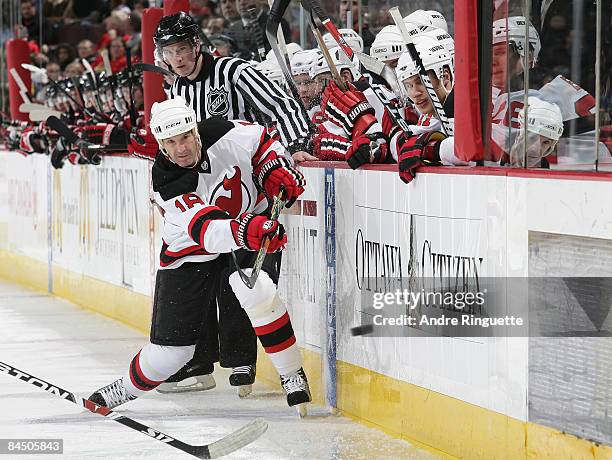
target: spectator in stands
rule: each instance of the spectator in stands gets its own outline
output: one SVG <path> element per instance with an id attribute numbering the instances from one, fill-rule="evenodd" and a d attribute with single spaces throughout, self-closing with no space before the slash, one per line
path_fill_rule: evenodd
<path id="1" fill-rule="evenodd" d="M 145 9 L 149 8 L 149 1 L 147 0 L 138 0 L 134 2 L 134 11 L 138 12 L 141 16 L 142 15 Z"/>
<path id="2" fill-rule="evenodd" d="M 77 48 L 78 57 L 80 60 L 85 59 L 91 64 L 96 60 L 98 54 L 95 50 L 95 46 L 93 42 L 87 39 L 83 39 L 78 43 Z"/>
<path id="3" fill-rule="evenodd" d="M 40 39 L 40 20 L 36 6 L 37 2 L 34 0 L 21 0 L 21 15 L 22 17 L 21 24 L 27 29 L 28 33 L 29 39 L 39 43 Z M 48 29 L 48 23 L 43 17 L 43 42 L 50 37 L 50 33 Z"/>
<path id="4" fill-rule="evenodd" d="M 223 34 L 222 33 L 229 24 L 223 17 L 213 17 L 203 20 L 204 24 L 202 28 L 205 34 L 210 38 L 209 36 Z"/>
<path id="5" fill-rule="evenodd" d="M 62 71 L 64 71 L 67 65 L 74 61 L 76 57 L 75 51 L 72 45 L 65 43 L 59 45 L 56 49 L 56 58 L 60 66 Z"/>
<path id="6" fill-rule="evenodd" d="M 132 53 L 132 56 L 141 56 L 141 16 L 138 12 L 134 11 L 130 15 L 127 32 L 130 38 L 126 42 L 126 47 L 130 49 Z"/>
<path id="7" fill-rule="evenodd" d="M 261 5 L 255 0 L 237 0 L 236 5 L 242 20 L 233 22 L 226 30 L 225 34 L 229 36 L 235 41 L 240 52 L 239 58 L 250 59 L 258 55 L 258 46 L 264 47 L 266 53 L 271 49 L 265 35 L 265 28 L 268 17 L 268 12 L 267 7 Z M 284 17 L 281 21 L 281 25 L 285 39 L 288 44 L 291 40 L 289 27 Z"/>
<path id="8" fill-rule="evenodd" d="M 100 50 L 107 47 L 111 40 L 115 38 L 120 37 L 126 41 L 130 38 L 126 33 L 129 21 L 129 15 L 122 11 L 113 11 L 110 16 L 103 20 L 106 31 L 100 40 L 97 45 L 97 49 Z"/>
<path id="9" fill-rule="evenodd" d="M 359 32 L 359 0 L 340 0 L 339 11 L 339 23 L 343 28 L 346 24 L 348 10 L 352 11 L 353 24 L 352 27 L 355 31 Z M 368 24 L 362 21 L 362 29 L 361 36 L 363 40 L 365 53 L 369 53 L 370 46 L 374 40 L 375 36 L 370 30 Z"/>
<path id="10" fill-rule="evenodd" d="M 126 68 L 127 64 L 125 53 L 125 46 L 123 40 L 120 38 L 115 38 L 110 42 L 109 47 L 109 56 L 111 69 L 114 74 Z"/>
<path id="11" fill-rule="evenodd" d="M 211 17 L 213 12 L 213 8 L 209 4 L 208 0 L 190 0 L 190 9 L 189 14 L 193 17 L 196 22 L 201 24 L 203 20 Z"/>
<path id="12" fill-rule="evenodd" d="M 47 76 L 49 80 L 58 81 L 61 77 L 61 69 L 59 63 L 55 61 L 49 61 L 46 66 L 46 68 Z"/>
<path id="13" fill-rule="evenodd" d="M 64 78 L 69 78 L 82 76 L 85 70 L 83 66 L 80 62 L 76 61 L 67 65 L 65 69 L 63 74 Z"/>
<path id="14" fill-rule="evenodd" d="M 240 16 L 236 7 L 236 0 L 220 0 L 219 2 L 221 14 L 224 19 L 228 21 L 230 25 L 234 22 L 240 20 Z"/>
<path id="15" fill-rule="evenodd" d="M 111 15 L 113 11 L 114 12 L 118 11 L 124 13 L 128 16 L 131 12 L 131 8 L 128 5 L 128 1 L 126 0 L 111 0 Z"/>

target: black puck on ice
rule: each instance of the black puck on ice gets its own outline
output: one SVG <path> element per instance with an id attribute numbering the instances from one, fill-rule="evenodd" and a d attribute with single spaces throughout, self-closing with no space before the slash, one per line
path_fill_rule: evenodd
<path id="1" fill-rule="evenodd" d="M 373 325 L 371 324 L 367 324 L 365 325 L 359 326 L 351 328 L 351 335 L 354 336 L 365 335 L 373 332 Z"/>

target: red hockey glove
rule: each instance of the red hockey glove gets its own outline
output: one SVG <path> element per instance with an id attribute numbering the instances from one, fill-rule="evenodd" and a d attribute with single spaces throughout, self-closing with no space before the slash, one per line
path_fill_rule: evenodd
<path id="1" fill-rule="evenodd" d="M 262 167 L 258 175 L 258 180 L 269 199 L 279 195 L 282 186 L 284 189 L 284 194 L 283 198 L 286 202 L 286 208 L 290 207 L 300 195 L 304 192 L 305 180 L 301 172 L 294 167 L 289 160 L 283 157 L 279 157 L 265 163 Z"/>
<path id="2" fill-rule="evenodd" d="M 27 127 L 21 134 L 19 140 L 19 150 L 27 154 L 40 153 L 45 153 L 47 148 L 47 142 L 45 137 L 41 131 L 38 127 Z"/>
<path id="3" fill-rule="evenodd" d="M 331 82 L 324 91 L 322 97 L 321 110 L 329 120 L 345 129 L 348 134 L 363 133 L 374 123 L 376 122 L 375 111 L 362 92 L 358 91 L 353 85 L 349 83 L 347 91 L 342 91 L 335 82 Z"/>
<path id="4" fill-rule="evenodd" d="M 354 138 L 346 154 L 346 160 L 352 169 L 356 169 L 364 164 L 373 163 L 384 163 L 387 157 L 388 147 L 386 138 L 379 134 L 373 134 L 369 135 L 363 134 L 355 138 Z"/>
<path id="5" fill-rule="evenodd" d="M 346 135 L 340 135 L 332 133 L 325 129 L 323 125 L 318 126 L 319 132 L 313 137 L 313 154 L 321 160 L 330 161 L 345 161 L 347 151 L 351 145 L 350 140 Z"/>
<path id="6" fill-rule="evenodd" d="M 98 123 L 91 125 L 86 125 L 76 128 L 75 131 L 79 136 L 82 139 L 94 144 L 98 144 L 107 145 L 111 143 L 111 135 L 116 126 L 108 123 Z"/>
<path id="7" fill-rule="evenodd" d="M 131 133 L 129 138 L 128 151 L 134 156 L 154 161 L 159 149 L 159 145 L 155 137 L 144 129 L 138 129 L 135 133 Z"/>
<path id="8" fill-rule="evenodd" d="M 248 213 L 243 213 L 238 220 L 233 220 L 230 224 L 235 240 L 240 247 L 257 252 L 264 244 L 267 238 L 269 241 L 267 251 L 269 254 L 283 249 L 287 242 L 284 226 L 277 221 L 269 219 L 265 216 Z"/>
<path id="9" fill-rule="evenodd" d="M 406 136 L 400 135 L 397 141 L 398 151 L 398 168 L 400 177 L 405 183 L 409 183 L 414 179 L 416 169 L 422 165 L 440 165 L 439 150 L 439 143 L 447 137 L 442 133 L 437 131 L 433 131 L 419 135 L 415 135 L 407 138 Z"/>

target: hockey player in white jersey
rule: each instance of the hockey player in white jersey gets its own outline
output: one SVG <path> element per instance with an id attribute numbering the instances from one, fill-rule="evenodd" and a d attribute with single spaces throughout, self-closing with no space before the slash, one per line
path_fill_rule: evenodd
<path id="1" fill-rule="evenodd" d="M 112 408 L 143 395 L 156 387 L 184 366 L 192 357 L 206 317 L 205 302 L 224 302 L 234 295 L 246 312 L 261 344 L 280 374 L 289 405 L 302 407 L 311 397 L 288 313 L 277 292 L 278 269 L 276 263 L 265 262 L 253 290 L 244 285 L 231 261 L 230 252 L 234 250 L 241 266 L 248 274 L 256 253 L 268 239 L 268 253 L 282 250 L 288 241 L 281 223 L 261 214 L 268 206 L 258 187 L 269 197 L 278 196 L 282 191 L 289 206 L 303 191 L 305 183 L 302 175 L 284 155 L 284 148 L 277 138 L 272 138 L 262 126 L 243 121 L 229 121 L 216 116 L 197 124 L 195 113 L 181 98 L 155 103 L 152 109 L 151 130 L 159 143 L 160 151 L 153 166 L 152 175 L 155 203 L 161 209 L 164 219 L 163 242 L 155 289 L 150 341 L 134 358 L 124 376 L 93 393 L 89 399 L 97 404 Z"/>
<path id="2" fill-rule="evenodd" d="M 527 119 L 525 119 L 525 112 L 523 108 L 518 113 L 519 127 L 519 133 L 516 137 L 509 156 L 509 165 L 519 167 L 540 167 L 542 160 L 553 152 L 558 141 L 563 133 L 563 121 L 561 112 L 558 106 L 532 96 L 528 98 Z"/>

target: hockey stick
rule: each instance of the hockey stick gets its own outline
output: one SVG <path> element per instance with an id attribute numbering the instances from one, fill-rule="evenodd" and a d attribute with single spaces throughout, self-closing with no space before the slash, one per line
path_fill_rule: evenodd
<path id="1" fill-rule="evenodd" d="M 133 430 L 138 431 L 154 439 L 201 459 L 213 459 L 227 455 L 251 443 L 260 437 L 267 429 L 267 422 L 260 418 L 256 419 L 217 441 L 210 444 L 198 445 L 188 444 L 130 418 L 113 411 L 105 407 L 99 406 L 86 399 L 77 397 L 75 394 L 41 379 L 24 372 L 8 364 L 0 362 L 0 372 L 13 377 L 37 387 L 49 393 L 83 407 L 93 413 L 106 417 L 123 425 Z"/>
<path id="2" fill-rule="evenodd" d="M 279 45 L 279 38 L 283 36 L 283 46 L 284 44 L 284 36 L 282 35 L 281 20 L 291 0 L 274 0 L 271 5 L 266 27 L 266 35 L 269 43 L 280 66 L 285 79 L 289 87 L 293 97 L 307 113 L 300 96 L 289 66 L 285 47 L 284 51 Z"/>
<path id="3" fill-rule="evenodd" d="M 93 152 L 127 152 L 127 145 L 114 145 L 112 144 L 108 145 L 94 144 L 82 139 L 61 120 L 55 116 L 49 116 L 46 121 L 47 126 L 57 132 L 67 142 L 74 145 L 78 148 L 87 150 Z"/>
<path id="4" fill-rule="evenodd" d="M 330 18 L 324 11 L 319 3 L 319 0 L 300 0 L 304 9 L 312 14 L 313 18 L 317 19 L 321 24 L 331 35 L 344 52 L 351 62 L 356 58 L 354 51 L 346 42 Z M 370 85 L 366 78 L 365 83 L 373 92 L 386 109 L 394 123 L 406 132 L 410 131 L 407 123 L 400 115 L 396 107 L 393 106 L 381 90 L 374 85 Z M 353 66 L 359 78 L 361 78 L 361 72 L 358 66 Z"/>
<path id="5" fill-rule="evenodd" d="M 253 289 L 254 287 L 260 272 L 271 240 L 267 237 L 258 252 L 250 276 L 245 273 L 240 267 L 234 252 L 231 252 L 236 269 L 242 281 L 249 289 Z M 285 204 L 282 198 L 284 194 L 284 190 L 282 188 L 279 195 L 274 197 L 274 203 L 271 210 L 270 220 L 277 221 L 280 214 Z"/>
<path id="6" fill-rule="evenodd" d="M 333 79 L 340 88 L 345 92 L 347 88 L 347 84 L 341 76 L 331 56 L 320 31 L 315 24 L 315 19 L 314 19 L 312 11 L 310 11 L 308 17 L 309 15 L 309 23 L 312 32 L 318 45 L 321 50 L 330 70 Z"/>
<path id="7" fill-rule="evenodd" d="M 33 110 L 28 113 L 29 119 L 33 122 L 37 122 L 46 121 L 50 116 L 54 116 L 59 118 L 62 114 L 60 112 L 44 107 L 46 108 Z"/>
<path id="8" fill-rule="evenodd" d="M 258 21 L 257 14 L 257 7 L 252 7 L 247 9 L 247 10 L 243 17 L 246 22 L 249 29 L 251 29 L 255 36 L 256 45 L 258 50 L 259 61 L 262 62 L 266 59 L 265 40 L 260 26 Z"/>
<path id="9" fill-rule="evenodd" d="M 394 93 L 403 96 L 401 97 L 406 97 L 405 89 L 398 81 L 396 73 L 387 65 L 383 62 L 364 53 L 355 51 L 355 55 L 366 70 L 371 73 L 383 79 L 389 86 Z"/>
<path id="10" fill-rule="evenodd" d="M 170 78 L 175 79 L 176 75 L 170 71 L 161 67 L 152 64 L 144 63 L 135 63 L 132 67 L 136 70 L 138 70 L 150 72 L 157 73 Z"/>
<path id="11" fill-rule="evenodd" d="M 453 136 L 453 127 L 447 116 L 425 68 L 422 60 L 415 46 L 398 7 L 392 7 L 389 11 L 403 38 L 406 47 L 419 73 L 422 82 L 425 87 L 431 102 L 433 106 L 436 118 L 440 120 L 443 131 L 448 136 Z"/>
<path id="12" fill-rule="evenodd" d="M 85 74 L 95 91 L 94 94 L 95 101 L 97 105 L 98 111 L 100 113 L 105 113 L 103 109 L 103 105 L 100 98 L 99 87 L 96 75 L 90 63 L 86 59 L 82 59 L 82 64 L 86 70 Z"/>
<path id="13" fill-rule="evenodd" d="M 10 71 L 11 76 L 12 76 L 19 88 L 19 92 L 21 96 L 24 103 L 30 103 L 31 101 L 30 96 L 29 98 L 29 93 L 23 81 L 15 68 L 11 68 Z"/>
<path id="14" fill-rule="evenodd" d="M 131 49 L 126 46 L 125 50 L 127 65 L 126 69 L 128 74 L 129 96 L 129 113 L 131 126 L 136 128 L 137 116 L 133 94 L 133 71 L 131 55 Z"/>
<path id="15" fill-rule="evenodd" d="M 19 107 L 19 111 L 24 113 L 28 113 L 34 110 L 50 109 L 51 108 L 47 106 L 42 104 L 34 103 L 27 103 L 23 102 Z"/>

